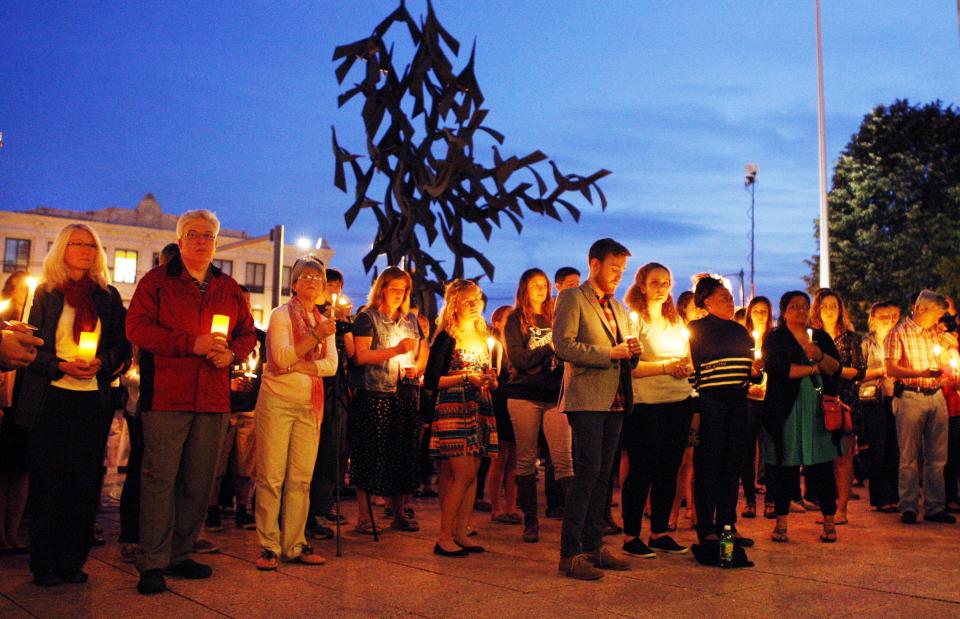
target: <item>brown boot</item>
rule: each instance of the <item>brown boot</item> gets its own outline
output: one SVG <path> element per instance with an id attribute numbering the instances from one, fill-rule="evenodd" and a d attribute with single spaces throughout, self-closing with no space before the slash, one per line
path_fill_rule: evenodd
<path id="1" fill-rule="evenodd" d="M 626 571 L 631 569 L 630 565 L 625 559 L 618 557 L 611 552 L 608 548 L 601 546 L 602 547 L 586 555 L 593 566 L 602 569 L 618 571 Z"/>
<path id="2" fill-rule="evenodd" d="M 592 564 L 586 554 L 579 554 L 572 557 L 562 557 L 559 562 L 558 571 L 568 577 L 580 580 L 598 580 L 603 578 L 604 574 Z"/>
<path id="3" fill-rule="evenodd" d="M 518 488 L 517 499 L 518 504 L 523 514 L 523 522 L 524 528 L 522 536 L 523 541 L 529 543 L 535 543 L 539 541 L 539 525 L 537 511 L 537 498 L 536 475 L 530 475 L 516 476 L 517 490 Z"/>

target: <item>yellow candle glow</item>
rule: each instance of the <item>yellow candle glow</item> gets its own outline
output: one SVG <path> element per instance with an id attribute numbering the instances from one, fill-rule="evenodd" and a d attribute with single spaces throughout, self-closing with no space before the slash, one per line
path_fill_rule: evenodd
<path id="1" fill-rule="evenodd" d="M 77 355 L 76 360 L 90 363 L 95 358 L 98 345 L 98 335 L 94 332 L 89 332 L 85 331 L 80 333 L 79 349 Z"/>
<path id="2" fill-rule="evenodd" d="M 688 328 L 683 328 L 682 332 L 684 341 L 689 341 L 690 337 L 690 333 Z"/>
<path id="3" fill-rule="evenodd" d="M 941 355 L 942 351 L 942 347 L 938 344 L 937 344 L 933 346 L 933 351 L 934 355 L 938 357 Z"/>
<path id="4" fill-rule="evenodd" d="M 334 306 L 337 304 L 339 295 L 336 293 L 332 293 L 331 298 L 331 302 Z"/>
<path id="5" fill-rule="evenodd" d="M 339 299 L 339 305 L 344 306 L 348 305 L 350 303 L 347 297 L 343 295 L 341 295 Z"/>
<path id="6" fill-rule="evenodd" d="M 813 330 L 812 328 L 808 328 L 806 331 L 809 339 L 812 341 L 813 339 Z"/>
<path id="7" fill-rule="evenodd" d="M 38 279 L 33 276 L 27 276 L 26 281 L 28 288 L 28 293 L 22 314 L 21 321 L 25 323 L 29 323 L 30 312 L 33 301 L 36 288 L 38 284 Z"/>
<path id="8" fill-rule="evenodd" d="M 950 366 L 955 370 L 957 370 L 958 366 L 960 363 L 957 358 L 951 358 L 950 361 Z"/>
<path id="9" fill-rule="evenodd" d="M 248 359 L 248 361 L 243 364 L 244 376 L 251 378 L 256 378 L 257 376 L 256 372 L 257 364 L 257 360 L 252 352 Z"/>
<path id="10" fill-rule="evenodd" d="M 212 320 L 211 333 L 219 333 L 227 337 L 229 330 L 229 316 L 220 314 L 215 314 Z"/>
<path id="11" fill-rule="evenodd" d="M 0 300 L 0 313 L 1 313 L 5 312 L 8 308 L 10 304 L 10 300 L 8 299 L 3 299 L 5 300 Z"/>

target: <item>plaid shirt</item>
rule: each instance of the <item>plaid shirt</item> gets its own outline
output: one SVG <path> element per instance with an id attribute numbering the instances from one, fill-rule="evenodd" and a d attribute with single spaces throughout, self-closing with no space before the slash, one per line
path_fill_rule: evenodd
<path id="1" fill-rule="evenodd" d="M 884 342 L 884 350 L 885 358 L 906 367 L 916 370 L 936 369 L 941 367 L 940 361 L 934 353 L 933 346 L 939 343 L 939 333 L 935 328 L 923 329 L 909 317 L 890 331 Z M 900 378 L 904 384 L 916 386 L 925 389 L 940 387 L 940 380 L 936 378 Z"/>
<path id="2" fill-rule="evenodd" d="M 598 294 L 598 301 L 604 312 L 608 324 L 616 342 L 620 342 L 620 337 L 617 324 L 614 313 L 610 305 L 610 300 L 614 297 L 611 295 L 602 295 Z M 623 411 L 625 402 L 623 394 L 623 384 L 619 385 L 615 396 L 609 410 L 612 411 Z"/>

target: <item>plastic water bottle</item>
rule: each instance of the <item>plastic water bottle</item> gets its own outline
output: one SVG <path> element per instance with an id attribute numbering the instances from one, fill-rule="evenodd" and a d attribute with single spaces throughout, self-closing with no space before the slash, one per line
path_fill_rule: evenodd
<path id="1" fill-rule="evenodd" d="M 724 568 L 731 568 L 733 564 L 734 546 L 735 548 L 734 536 L 730 525 L 725 525 L 722 533 L 720 537 L 720 541 L 719 545 L 720 549 L 719 567 Z"/>

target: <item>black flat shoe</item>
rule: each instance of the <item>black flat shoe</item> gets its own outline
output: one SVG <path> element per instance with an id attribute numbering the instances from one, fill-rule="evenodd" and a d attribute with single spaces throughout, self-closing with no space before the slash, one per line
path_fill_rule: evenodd
<path id="1" fill-rule="evenodd" d="M 461 544 L 455 540 L 454 543 L 469 554 L 477 554 L 485 552 L 484 546 L 476 545 L 468 546 Z"/>
<path id="2" fill-rule="evenodd" d="M 64 583 L 77 584 L 86 583 L 89 578 L 87 573 L 80 569 L 62 573 L 61 578 Z"/>
<path id="3" fill-rule="evenodd" d="M 59 585 L 63 583 L 63 581 L 59 575 L 53 569 L 40 572 L 34 573 L 33 580 L 34 584 L 43 587 L 47 587 Z"/>
<path id="4" fill-rule="evenodd" d="M 443 549 L 439 544 L 440 543 L 435 543 L 433 553 L 439 556 L 460 558 L 467 557 L 469 553 L 468 550 L 462 547 L 458 550 L 454 551 L 448 551 Z"/>

